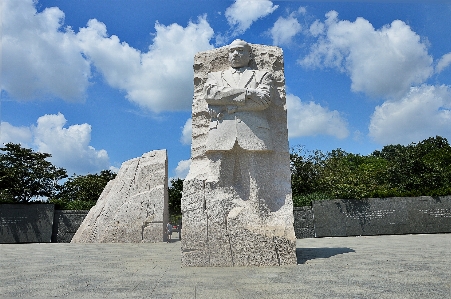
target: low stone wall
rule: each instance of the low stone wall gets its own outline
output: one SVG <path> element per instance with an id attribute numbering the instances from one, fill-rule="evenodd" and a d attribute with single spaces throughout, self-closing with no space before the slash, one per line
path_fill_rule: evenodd
<path id="1" fill-rule="evenodd" d="M 74 235 L 87 215 L 90 210 L 55 210 L 53 224 L 52 242 L 59 243 L 70 243 Z"/>
<path id="2" fill-rule="evenodd" d="M 315 201 L 313 204 L 314 224 L 316 237 L 333 237 L 344 236 L 398 234 L 410 234 L 451 233 L 451 196 L 435 197 L 423 197 L 381 198 L 376 198 L 357 200 L 345 200 L 341 199 L 322 201 Z"/>
<path id="3" fill-rule="evenodd" d="M 54 204 L 0 204 L 0 243 L 42 243 L 51 242 L 54 208 Z"/>
<path id="4" fill-rule="evenodd" d="M 441 197 L 386 198 L 380 198 L 356 200 L 346 200 L 340 199 L 314 202 L 312 207 L 294 207 L 294 226 L 296 239 L 319 237 L 396 234 L 441 233 L 451 233 L 451 195 Z M 81 223 L 89 211 L 54 210 L 53 204 L 0 204 L 0 243 L 58 242 L 63 243 L 70 242 Z"/>
<path id="5" fill-rule="evenodd" d="M 313 222 L 313 212 L 311 207 L 306 206 L 304 207 L 294 207 L 294 227 L 296 239 L 309 238 L 315 238 L 315 232 Z"/>
<path id="6" fill-rule="evenodd" d="M 297 239 L 319 237 L 333 237 L 367 235 L 438 233 L 451 233 L 451 196 L 431 197 L 418 197 L 376 198 L 359 200 L 351 199 L 342 199 L 319 201 L 315 201 L 311 207 L 294 207 L 294 226 Z"/>

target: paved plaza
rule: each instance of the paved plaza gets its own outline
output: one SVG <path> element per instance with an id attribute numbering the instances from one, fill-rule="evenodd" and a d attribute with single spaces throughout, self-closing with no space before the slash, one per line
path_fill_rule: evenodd
<path id="1" fill-rule="evenodd" d="M 451 298 L 451 234 L 435 234 L 431 235 L 412 235 L 302 239 L 297 240 L 297 265 L 280 267 L 196 268 L 181 268 L 180 255 L 180 243 L 176 238 L 173 243 L 141 244 L 66 244 L 61 243 L 29 244 L 0 244 L 0 298 L 206 298 L 210 299 L 231 298 L 392 298 Z"/>

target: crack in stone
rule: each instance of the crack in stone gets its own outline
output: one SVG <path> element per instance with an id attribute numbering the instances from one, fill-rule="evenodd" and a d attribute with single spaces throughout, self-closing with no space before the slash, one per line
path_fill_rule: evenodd
<path id="1" fill-rule="evenodd" d="M 279 267 L 281 265 L 280 258 L 280 256 L 276 240 L 276 237 L 273 237 L 273 241 L 275 245 L 275 251 Z"/>
<path id="2" fill-rule="evenodd" d="M 145 241 L 144 240 L 143 232 L 144 232 L 145 227 L 146 227 L 151 223 L 153 222 L 154 216 L 156 212 L 155 207 L 155 202 L 153 205 L 153 212 L 154 213 L 150 214 L 150 218 L 149 215 L 149 202 L 147 202 L 146 217 L 141 227 L 141 242 Z"/>
<path id="3" fill-rule="evenodd" d="M 232 246 L 231 238 L 230 233 L 228 230 L 228 226 L 227 217 L 225 214 L 224 220 L 225 224 L 226 234 L 228 238 L 229 247 L 230 253 L 232 264 L 233 267 L 234 265 L 234 260 Z"/>
<path id="4" fill-rule="evenodd" d="M 203 182 L 202 180 L 203 188 L 203 212 L 206 216 L 206 243 L 208 250 L 208 265 L 210 265 L 211 257 L 211 253 L 209 249 L 209 222 L 208 215 L 206 212 L 206 184 L 205 179 Z"/>

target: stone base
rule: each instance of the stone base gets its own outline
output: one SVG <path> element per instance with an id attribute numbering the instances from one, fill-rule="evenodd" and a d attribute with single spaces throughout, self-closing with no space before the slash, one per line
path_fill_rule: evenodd
<path id="1" fill-rule="evenodd" d="M 296 264 L 296 241 L 293 226 L 293 213 L 290 204 L 284 205 L 275 211 L 271 211 L 261 203 L 249 200 L 245 201 L 240 199 L 231 189 L 215 188 L 196 180 L 186 180 L 184 189 L 188 194 L 184 195 L 184 204 L 185 211 L 183 215 L 182 266 L 271 266 Z M 291 196 L 287 196 L 286 201 L 291 204 Z M 189 195 L 188 191 L 195 191 Z"/>
<path id="2" fill-rule="evenodd" d="M 258 233 L 245 229 L 240 229 L 221 236 L 217 235 L 213 236 L 207 236 L 206 242 L 200 242 L 194 246 L 190 246 L 186 243 L 182 245 L 182 266 L 192 266 L 196 267 L 209 266 L 276 266 L 296 264 L 296 259 L 295 250 L 296 246 L 295 242 L 286 236 L 273 236 L 265 235 L 265 232 Z M 185 229 L 184 238 L 188 234 Z"/>

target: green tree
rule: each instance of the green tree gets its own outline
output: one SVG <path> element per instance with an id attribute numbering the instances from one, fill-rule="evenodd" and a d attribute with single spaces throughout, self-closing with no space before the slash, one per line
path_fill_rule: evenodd
<path id="1" fill-rule="evenodd" d="M 178 222 L 178 221 L 181 217 L 181 202 L 183 187 L 183 179 L 178 178 L 176 179 L 171 179 L 171 185 L 168 189 L 168 193 L 169 201 L 168 203 L 169 213 L 171 216 L 171 221 L 174 221 L 174 223 Z"/>
<path id="2" fill-rule="evenodd" d="M 447 195 L 451 193 L 451 148 L 446 138 L 436 136 L 424 140 L 418 143 L 413 143 L 407 146 L 399 145 L 390 145 L 386 146 L 380 151 L 374 151 L 372 155 L 377 157 L 381 157 L 388 161 L 388 167 L 384 179 L 397 196 L 443 195 Z"/>
<path id="3" fill-rule="evenodd" d="M 45 153 L 35 152 L 31 149 L 21 147 L 21 145 L 12 143 L 7 143 L 0 150 L 0 201 L 4 202 L 25 203 L 40 197 L 53 197 L 59 190 L 59 186 L 58 181 L 67 177 L 66 170 L 55 166 L 47 160 L 52 155 Z"/>
<path id="4" fill-rule="evenodd" d="M 436 136 L 424 140 L 418 143 L 413 143 L 406 146 L 402 145 L 387 145 L 381 150 L 366 156 L 350 153 L 337 149 L 325 154 L 320 151 L 308 152 L 299 147 L 297 151 L 291 153 L 291 164 L 293 199 L 295 206 L 309 205 L 314 200 L 337 198 L 350 199 L 356 199 L 373 197 L 414 196 L 438 196 L 451 194 L 451 147 L 445 137 Z"/>
<path id="5" fill-rule="evenodd" d="M 305 206 L 310 205 L 313 200 L 321 200 L 331 198 L 321 184 L 320 179 L 327 155 L 319 150 L 311 151 L 307 151 L 304 146 L 293 147 L 290 153 L 290 161 L 291 177 L 292 193 L 294 206 Z"/>
<path id="6" fill-rule="evenodd" d="M 302 146 L 298 146 L 292 149 L 290 156 L 291 181 L 293 194 L 299 195 L 300 194 L 307 194 L 319 191 L 320 190 L 319 179 L 322 166 L 323 166 L 326 155 L 319 151 L 309 152 Z"/>
<path id="7" fill-rule="evenodd" d="M 319 180 L 322 187 L 333 198 L 340 198 L 347 199 L 358 198 L 375 197 L 382 193 L 385 187 L 384 182 L 381 178 L 381 173 L 385 172 L 387 162 L 382 158 L 370 156 L 364 156 L 356 154 L 348 153 L 340 149 L 337 149 L 328 154 L 323 167 Z"/>
<path id="8" fill-rule="evenodd" d="M 95 205 L 97 201 L 108 182 L 116 177 L 116 174 L 109 170 L 103 170 L 98 174 L 78 175 L 74 175 L 67 180 L 62 186 L 60 192 L 50 199 L 50 202 L 55 204 L 57 209 L 67 209 L 72 210 L 77 209 L 84 210 L 88 210 Z"/>

